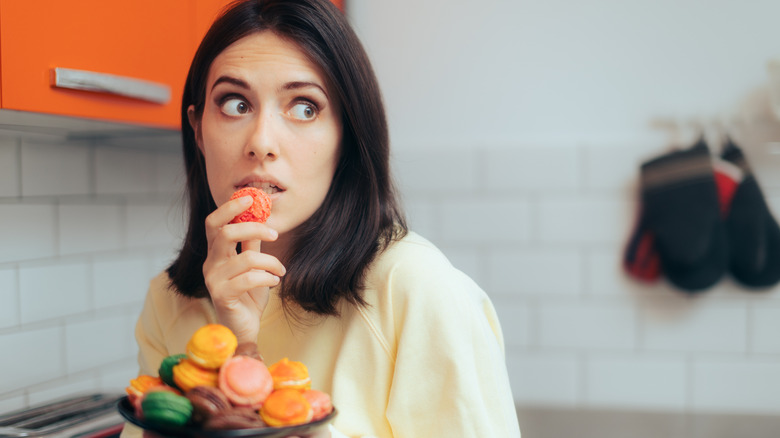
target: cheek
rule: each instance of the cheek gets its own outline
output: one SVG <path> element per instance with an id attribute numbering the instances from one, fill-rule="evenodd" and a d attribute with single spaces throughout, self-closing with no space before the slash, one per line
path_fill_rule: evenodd
<path id="1" fill-rule="evenodd" d="M 232 184 L 231 173 L 234 167 L 232 158 L 229 152 L 219 140 L 214 139 L 210 139 L 204 136 L 204 143 L 203 154 L 208 182 L 210 190 L 216 204 L 220 206 L 229 199 L 223 199 L 224 195 L 228 190 L 228 186 Z"/>
<path id="2" fill-rule="evenodd" d="M 310 165 L 307 167 L 310 173 L 312 179 L 316 179 L 318 183 L 325 186 L 322 190 L 326 191 L 332 181 L 337 164 L 338 155 L 334 152 L 329 151 L 325 152 L 320 151 L 314 154 L 310 158 Z"/>

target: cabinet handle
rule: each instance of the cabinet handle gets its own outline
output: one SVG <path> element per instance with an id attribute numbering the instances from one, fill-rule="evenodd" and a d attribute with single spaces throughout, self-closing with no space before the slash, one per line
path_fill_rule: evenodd
<path id="1" fill-rule="evenodd" d="M 167 85 L 135 78 L 97 72 L 64 68 L 52 68 L 51 73 L 52 86 L 60 88 L 84 90 L 123 96 L 160 104 L 168 104 L 171 99 L 171 87 Z"/>

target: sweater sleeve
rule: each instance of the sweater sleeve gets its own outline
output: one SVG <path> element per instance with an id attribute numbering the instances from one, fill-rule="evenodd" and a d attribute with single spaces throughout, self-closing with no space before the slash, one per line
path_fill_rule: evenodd
<path id="1" fill-rule="evenodd" d="M 163 274 L 152 280 L 140 315 L 135 328 L 135 337 L 139 348 L 138 353 L 139 375 L 143 374 L 157 376 L 160 363 L 169 355 L 167 349 L 159 313 L 160 303 L 156 302 L 161 290 L 165 290 L 166 286 L 167 276 Z"/>
<path id="2" fill-rule="evenodd" d="M 436 436 L 459 437 L 519 437 L 520 433 L 506 368 L 502 332 L 493 307 L 487 296 L 469 277 L 452 267 L 445 259 L 441 262 L 437 259 L 434 263 L 409 260 L 396 267 L 391 279 L 396 342 L 396 360 L 387 412 L 387 417 L 396 438 L 432 437 Z"/>

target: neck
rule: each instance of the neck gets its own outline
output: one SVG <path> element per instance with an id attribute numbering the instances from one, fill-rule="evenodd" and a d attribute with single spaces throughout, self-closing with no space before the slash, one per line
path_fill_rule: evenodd
<path id="1" fill-rule="evenodd" d="M 289 232 L 280 235 L 276 241 L 266 241 L 262 243 L 261 252 L 274 256 L 284 264 L 286 263 L 287 255 L 286 255 L 291 243 L 292 237 Z"/>

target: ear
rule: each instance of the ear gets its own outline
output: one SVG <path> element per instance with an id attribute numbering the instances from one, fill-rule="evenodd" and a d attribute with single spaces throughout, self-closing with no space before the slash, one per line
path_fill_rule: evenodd
<path id="1" fill-rule="evenodd" d="M 187 110 L 187 114 L 190 126 L 191 126 L 194 132 L 195 140 L 199 150 L 203 153 L 203 146 L 201 126 L 200 120 L 197 118 L 194 105 L 190 105 Z"/>

